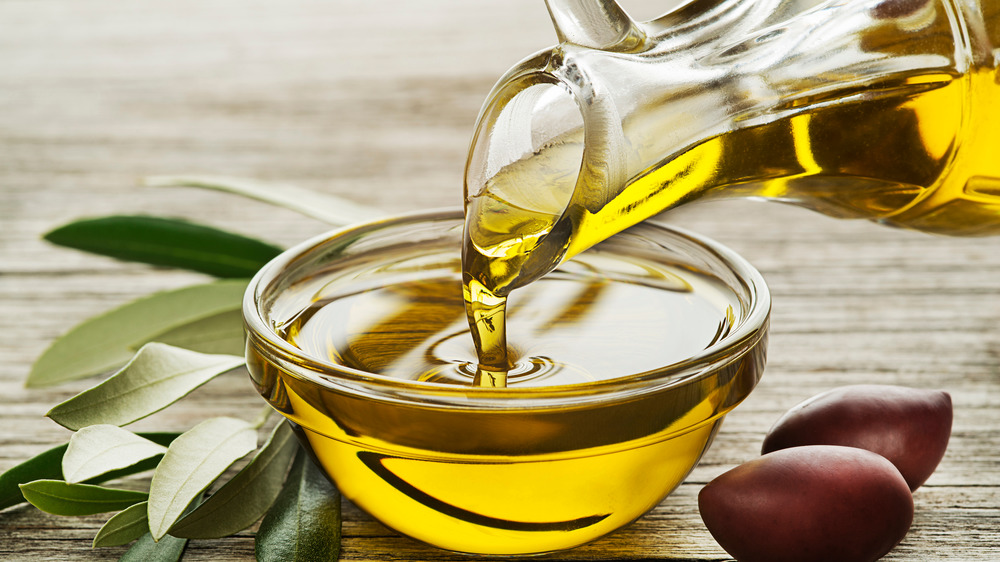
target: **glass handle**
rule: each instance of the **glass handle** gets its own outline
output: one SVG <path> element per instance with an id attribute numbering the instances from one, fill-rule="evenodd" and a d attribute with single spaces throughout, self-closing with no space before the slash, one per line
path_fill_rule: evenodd
<path id="1" fill-rule="evenodd" d="M 631 51 L 644 42 L 645 34 L 639 25 L 613 0 L 544 0 L 551 16 L 559 42 L 566 42 L 590 48 L 613 51 Z"/>

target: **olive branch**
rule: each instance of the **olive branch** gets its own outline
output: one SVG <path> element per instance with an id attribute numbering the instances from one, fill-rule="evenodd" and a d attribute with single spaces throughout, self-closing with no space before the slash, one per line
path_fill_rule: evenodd
<path id="1" fill-rule="evenodd" d="M 337 560 L 340 547 L 340 495 L 299 448 L 288 423 L 277 423 L 260 448 L 256 443 L 271 411 L 268 406 L 255 421 L 218 416 L 204 419 L 183 433 L 135 433 L 122 427 L 170 406 L 219 375 L 244 367 L 241 302 L 250 277 L 283 250 L 269 243 L 189 221 L 164 217 L 118 215 L 74 221 L 43 235 L 52 244 L 125 260 L 194 271 L 214 276 L 217 281 L 150 294 L 82 322 L 54 341 L 35 362 L 26 380 L 27 387 L 44 387 L 115 371 L 98 384 L 55 406 L 45 415 L 74 432 L 67 443 L 46 451 L 0 474 L 0 510 L 25 502 L 54 515 L 73 516 L 113 513 L 93 539 L 94 548 L 134 543 L 121 559 L 151 562 L 180 560 L 189 539 L 219 538 L 235 534 L 261 521 L 254 541 L 258 560 Z M 221 177 L 160 176 L 146 179 L 146 185 L 161 187 L 195 187 L 219 190 L 288 208 L 335 226 L 378 216 L 373 210 L 340 199 L 292 186 Z M 134 475 L 148 475 L 148 491 L 115 488 L 103 484 Z M 255 454 L 228 480 L 228 470 L 251 453 Z"/>

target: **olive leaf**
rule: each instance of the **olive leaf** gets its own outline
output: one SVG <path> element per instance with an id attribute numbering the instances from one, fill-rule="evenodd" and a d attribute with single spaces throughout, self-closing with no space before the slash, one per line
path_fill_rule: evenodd
<path id="1" fill-rule="evenodd" d="M 26 501 L 18 485 L 42 479 L 57 480 L 63 478 L 61 463 L 69 444 L 63 444 L 47 450 L 9 469 L 0 475 L 0 510 Z M 84 483 L 99 483 L 146 471 L 155 468 L 157 459 L 153 459 L 153 463 L 147 460 L 122 469 L 109 472 L 88 480 Z M 137 434 L 159 445 L 168 445 L 180 434 L 156 432 Z"/>
<path id="2" fill-rule="evenodd" d="M 256 447 L 256 430 L 249 422 L 227 417 L 217 417 L 206 420 L 179 436 L 168 449 L 153 475 L 150 485 L 148 512 L 150 532 L 155 540 L 162 538 L 183 513 L 186 507 L 206 489 L 231 465 Z"/>
<path id="3" fill-rule="evenodd" d="M 304 452 L 300 449 L 280 495 L 261 523 L 255 541 L 256 560 L 263 562 L 273 562 L 327 560 L 338 560 L 340 551 L 341 523 L 340 493 L 322 473 Z"/>
<path id="4" fill-rule="evenodd" d="M 286 184 L 269 183 L 250 179 L 219 176 L 154 176 L 143 179 L 146 185 L 156 187 L 192 187 L 210 189 L 233 193 L 289 209 L 333 225 L 346 225 L 361 221 L 379 218 L 384 213 L 348 200 Z"/>
<path id="5" fill-rule="evenodd" d="M 147 501 L 134 504 L 116 514 L 107 521 L 99 530 L 92 543 L 93 547 L 119 546 L 130 542 L 139 538 L 148 532 Z"/>
<path id="6" fill-rule="evenodd" d="M 74 430 L 90 425 L 100 424 L 123 425 L 133 422 L 168 406 L 221 373 L 234 369 L 244 364 L 244 358 L 235 356 L 204 354 L 157 343 L 151 343 L 142 347 L 132 360 L 118 372 L 101 383 L 53 407 L 46 415 L 61 425 Z"/>
<path id="7" fill-rule="evenodd" d="M 151 534 L 147 532 L 120 558 L 118 562 L 178 562 L 181 558 L 188 542 L 187 539 L 176 538 L 168 535 L 155 542 Z"/>
<path id="8" fill-rule="evenodd" d="M 138 537 L 137 541 L 118 561 L 149 562 L 176 562 L 180 560 L 188 541 L 185 539 L 167 535 L 156 541 L 148 531 L 148 501 L 125 510 L 108 520 L 95 537 L 93 547 L 122 545 Z M 195 508 L 200 501 L 200 496 L 188 506 L 186 513 Z"/>
<path id="9" fill-rule="evenodd" d="M 239 355 L 243 355 L 245 351 L 245 342 L 242 310 L 237 307 L 170 329 L 151 337 L 142 343 L 158 342 L 203 353 Z"/>
<path id="10" fill-rule="evenodd" d="M 248 280 L 226 280 L 157 293 L 141 298 L 83 322 L 56 340 L 35 362 L 25 383 L 29 387 L 46 386 L 105 372 L 120 366 L 130 359 L 137 348 L 159 335 L 227 311 L 239 310 Z"/>
<path id="11" fill-rule="evenodd" d="M 120 510 L 147 499 L 147 494 L 143 492 L 104 487 L 88 484 L 74 484 L 59 480 L 46 480 L 34 481 L 20 485 L 21 492 L 27 501 L 44 512 L 64 516 L 80 516 Z"/>
<path id="12" fill-rule="evenodd" d="M 15 505 L 25 501 L 19 486 L 32 481 L 42 479 L 58 479 L 62 478 L 61 466 L 60 462 L 67 447 L 65 444 L 47 450 L 5 471 L 0 477 L 0 509 Z"/>
<path id="13" fill-rule="evenodd" d="M 234 534 L 250 526 L 265 514 L 281 490 L 285 476 L 298 448 L 296 439 L 287 423 L 278 423 L 268 440 L 251 462 L 196 509 L 174 524 L 168 532 L 173 536 L 188 538 L 219 538 Z"/>
<path id="14" fill-rule="evenodd" d="M 251 277 L 265 264 L 283 251 L 274 245 L 240 235 L 183 220 L 151 216 L 108 216 L 76 221 L 62 226 L 44 235 L 44 240 L 63 246 L 119 259 L 191 270 L 223 278 L 236 278 Z"/>
<path id="15" fill-rule="evenodd" d="M 83 427 L 72 436 L 62 460 L 62 471 L 65 481 L 72 483 L 82 482 L 111 471 L 128 467 L 147 459 L 161 455 L 166 452 L 167 448 L 114 425 L 100 424 Z"/>

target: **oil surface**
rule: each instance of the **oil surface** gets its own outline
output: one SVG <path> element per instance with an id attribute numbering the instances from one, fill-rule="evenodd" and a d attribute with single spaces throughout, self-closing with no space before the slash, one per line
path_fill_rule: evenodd
<path id="1" fill-rule="evenodd" d="M 736 297 L 716 280 L 692 270 L 631 258 L 588 253 L 514 295 L 506 312 L 510 365 L 502 365 L 503 382 L 480 382 L 477 378 L 478 357 L 465 315 L 461 278 L 457 271 L 444 270 L 416 280 L 387 280 L 382 284 L 360 292 L 314 302 L 283 327 L 281 336 L 310 355 L 352 368 L 399 379 L 449 384 L 496 386 L 550 386 L 605 380 L 648 372 L 689 358 L 729 332 Z M 487 318 L 482 324 L 497 329 L 501 327 Z"/>

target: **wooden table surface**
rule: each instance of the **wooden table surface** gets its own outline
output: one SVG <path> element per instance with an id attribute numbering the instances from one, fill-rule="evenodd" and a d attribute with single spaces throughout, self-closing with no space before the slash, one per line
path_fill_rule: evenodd
<path id="1" fill-rule="evenodd" d="M 68 432 L 42 416 L 51 406 L 93 383 L 85 381 L 47 389 L 25 389 L 22 384 L 32 362 L 52 340 L 77 322 L 142 295 L 206 280 L 200 275 L 119 262 L 48 245 L 39 239 L 45 231 L 76 218 L 117 213 L 148 213 L 188 218 L 288 245 L 328 229 L 324 224 L 256 202 L 210 191 L 141 187 L 141 177 L 162 174 L 216 174 L 288 183 L 346 197 L 390 212 L 460 204 L 464 159 L 475 115 L 493 81 L 513 62 L 555 41 L 541 0 L 462 0 L 356 2 L 297 0 L 3 0 L 0 4 L 0 471 L 68 439 Z M 839 385 L 876 382 L 948 390 L 955 401 L 955 422 L 949 450 L 936 473 L 915 495 L 916 515 L 909 535 L 885 560 L 998 560 L 1000 552 L 1000 239 L 949 239 L 884 228 L 867 222 L 833 220 L 804 210 L 769 203 L 725 202 L 681 210 L 666 218 L 729 244 L 762 270 L 774 295 L 769 365 L 760 386 L 726 421 L 714 445 L 684 484 L 652 512 L 621 531 L 583 547 L 539 560 L 727 560 L 697 515 L 696 492 L 714 476 L 757 456 L 762 436 L 782 412 L 808 396 Z M 90 541 L 105 517 L 59 518 L 24 506 L 0 512 L 0 560 L 115 560 L 125 548 L 90 549 Z M 135 426 L 184 430 L 208 415 L 252 416 L 262 402 L 239 373 L 211 383 L 180 404 Z M 471 560 L 402 538 L 346 504 L 342 560 Z M 253 557 L 253 530 L 224 540 L 190 542 L 186 560 L 247 560 Z M 664 2 L 624 2 L 638 19 L 649 19 L 665 9 Z"/>

